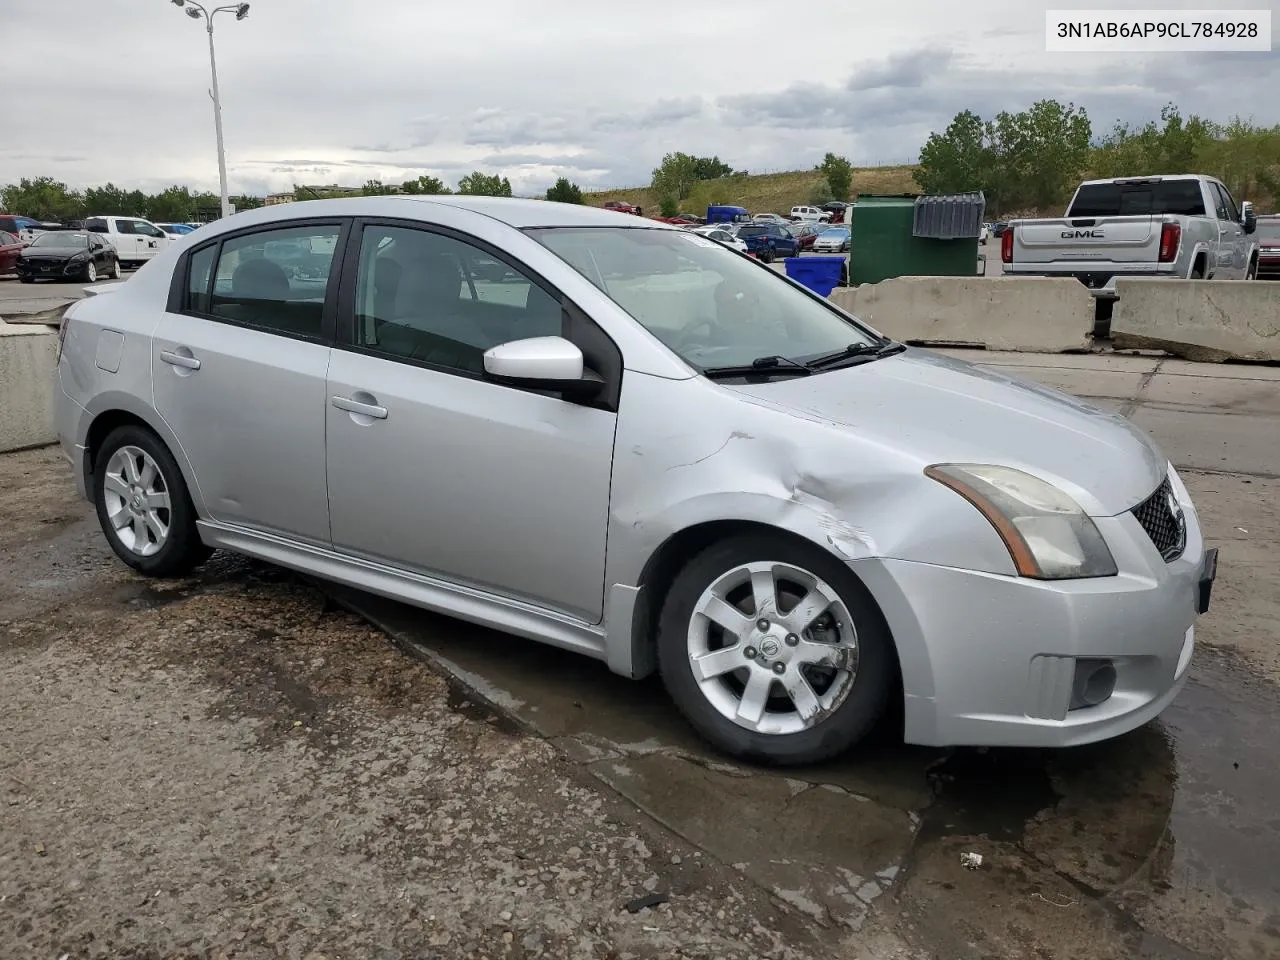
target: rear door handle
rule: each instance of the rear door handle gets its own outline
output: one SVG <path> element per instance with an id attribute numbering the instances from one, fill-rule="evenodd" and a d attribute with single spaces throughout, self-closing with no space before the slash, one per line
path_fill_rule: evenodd
<path id="1" fill-rule="evenodd" d="M 201 361 L 191 356 L 181 354 L 171 351 L 162 351 L 160 354 L 162 361 L 176 367 L 192 370 L 199 370 L 201 367 Z"/>
<path id="2" fill-rule="evenodd" d="M 384 407 L 373 404 L 363 403 L 346 397 L 334 396 L 331 401 L 334 407 L 347 412 L 366 416 L 376 419 L 388 419 L 388 410 Z"/>

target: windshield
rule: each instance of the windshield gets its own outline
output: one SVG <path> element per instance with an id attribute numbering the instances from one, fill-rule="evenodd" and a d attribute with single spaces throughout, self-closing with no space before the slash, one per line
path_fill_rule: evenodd
<path id="1" fill-rule="evenodd" d="M 1259 219 L 1257 223 L 1256 235 L 1259 240 L 1276 241 L 1280 241 L 1280 220 L 1263 220 Z"/>
<path id="2" fill-rule="evenodd" d="M 55 231 L 41 234 L 32 241 L 31 248 L 76 249 L 88 247 L 88 234 Z"/>
<path id="3" fill-rule="evenodd" d="M 581 273 L 684 360 L 699 368 L 749 364 L 757 358 L 776 356 L 799 360 L 842 350 L 851 345 L 880 342 L 831 308 L 792 285 L 777 273 L 708 238 L 684 231 L 607 228 L 535 228 L 526 232 Z"/>
<path id="4" fill-rule="evenodd" d="M 827 229 L 823 230 L 822 235 L 825 236 L 840 236 L 849 234 L 849 228 L 845 227 L 837 227 L 835 228 Z"/>

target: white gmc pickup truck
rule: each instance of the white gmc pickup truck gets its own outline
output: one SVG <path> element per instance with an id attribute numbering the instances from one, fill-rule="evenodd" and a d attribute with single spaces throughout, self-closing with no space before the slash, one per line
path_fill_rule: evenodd
<path id="1" fill-rule="evenodd" d="M 1199 174 L 1085 181 L 1079 186 L 1063 218 L 1012 220 L 1000 239 L 1004 276 L 1070 276 L 1081 280 L 1098 298 L 1115 298 L 1115 279 L 1120 276 L 1195 279 L 1255 279 L 1258 267 L 1258 244 L 1253 238 L 1257 222 L 1251 203 L 1237 205 L 1226 187 L 1219 180 Z"/>

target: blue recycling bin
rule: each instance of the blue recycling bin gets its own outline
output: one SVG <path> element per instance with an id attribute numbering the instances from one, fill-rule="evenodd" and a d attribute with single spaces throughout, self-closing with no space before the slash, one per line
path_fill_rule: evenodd
<path id="1" fill-rule="evenodd" d="M 813 256 L 788 258 L 784 260 L 786 275 L 824 298 L 829 297 L 835 287 L 839 284 L 845 257 L 838 256 Z"/>

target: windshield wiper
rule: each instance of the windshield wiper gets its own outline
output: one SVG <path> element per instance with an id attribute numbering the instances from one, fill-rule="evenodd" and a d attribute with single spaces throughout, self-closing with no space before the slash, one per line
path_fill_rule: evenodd
<path id="1" fill-rule="evenodd" d="M 853 343 L 838 351 L 813 358 L 806 362 L 805 366 L 812 370 L 830 367 L 846 361 L 866 361 L 878 359 L 906 351 L 906 344 L 890 340 L 879 343 Z"/>
<path id="2" fill-rule="evenodd" d="M 779 375 L 796 376 L 807 376 L 813 372 L 808 366 L 778 355 L 757 357 L 748 364 L 703 368 L 702 373 L 710 379 L 724 379 L 745 376 L 775 376 Z"/>

